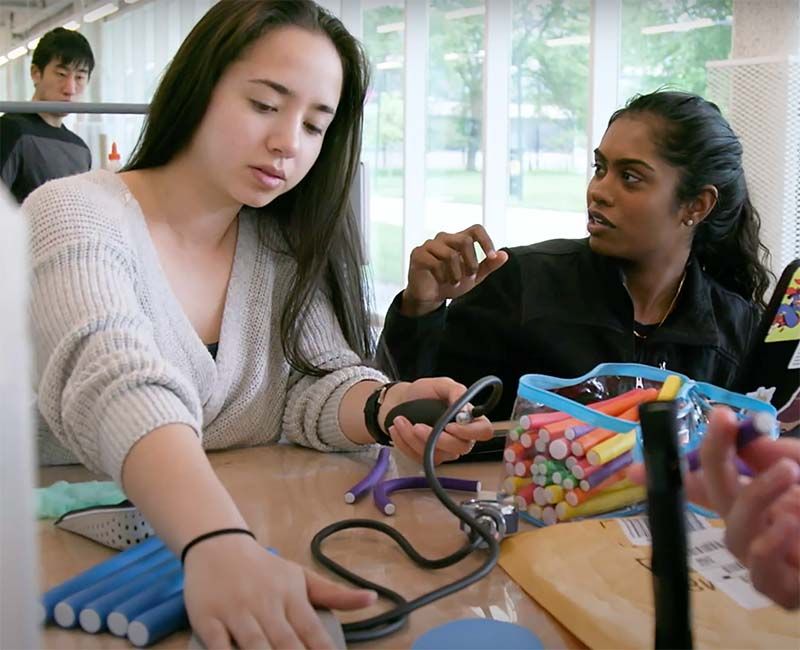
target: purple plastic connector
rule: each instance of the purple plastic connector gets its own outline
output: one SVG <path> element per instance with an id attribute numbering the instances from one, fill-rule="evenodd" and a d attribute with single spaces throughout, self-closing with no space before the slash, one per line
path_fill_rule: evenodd
<path id="1" fill-rule="evenodd" d="M 383 514 L 393 515 L 397 509 L 389 497 L 394 492 L 402 490 L 423 489 L 429 488 L 427 478 L 423 476 L 402 477 L 380 482 L 374 486 L 373 493 L 374 503 Z M 442 477 L 437 478 L 443 489 L 476 493 L 481 490 L 481 481 Z"/>
<path id="2" fill-rule="evenodd" d="M 347 491 L 344 496 L 345 502 L 349 504 L 355 503 L 360 497 L 371 489 L 382 480 L 389 468 L 390 456 L 391 451 L 389 447 L 382 447 L 379 453 L 375 464 L 366 476 Z"/>

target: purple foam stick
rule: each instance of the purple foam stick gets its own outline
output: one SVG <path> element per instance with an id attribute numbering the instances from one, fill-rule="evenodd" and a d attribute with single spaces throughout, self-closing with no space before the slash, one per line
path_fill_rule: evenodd
<path id="1" fill-rule="evenodd" d="M 608 478 L 621 469 L 632 463 L 633 459 L 632 451 L 628 451 L 613 459 L 601 466 L 600 469 L 594 472 L 585 479 L 581 480 L 580 484 L 580 488 L 586 492 Z"/>
<path id="2" fill-rule="evenodd" d="M 378 482 L 382 480 L 389 468 L 390 456 L 391 451 L 389 447 L 382 447 L 379 453 L 375 464 L 368 474 L 345 493 L 344 498 L 345 502 L 349 504 L 353 503 L 365 493 L 374 487 Z"/>
<path id="3" fill-rule="evenodd" d="M 565 433 L 565 437 L 569 440 L 573 440 L 581 437 L 587 434 L 596 428 L 594 425 L 588 424 L 584 424 L 566 429 Z"/>
<path id="4" fill-rule="evenodd" d="M 768 413 L 764 412 L 758 412 L 752 418 L 744 420 L 738 425 L 738 429 L 736 442 L 737 450 L 740 450 L 757 438 L 763 435 L 769 435 L 773 428 L 775 421 L 773 417 Z"/>
<path id="5" fill-rule="evenodd" d="M 380 511 L 387 515 L 393 515 L 397 509 L 388 496 L 396 491 L 429 488 L 427 478 L 423 476 L 414 477 L 403 477 L 380 482 L 374 487 L 373 496 L 375 504 Z M 439 482 L 444 489 L 469 492 L 479 492 L 481 488 L 480 481 L 442 477 L 438 477 Z"/>
<path id="6" fill-rule="evenodd" d="M 700 452 L 700 447 L 694 449 L 686 454 L 686 460 L 688 465 L 688 469 L 691 473 L 697 470 L 701 467 Z M 751 477 L 755 475 L 747 464 L 740 457 L 735 457 L 735 463 L 739 474 Z"/>
<path id="7" fill-rule="evenodd" d="M 767 412 L 758 412 L 751 418 L 742 421 L 738 424 L 736 442 L 737 452 L 759 437 L 770 434 L 774 425 L 774 418 Z M 693 472 L 701 467 L 699 447 L 686 454 L 689 472 Z M 751 477 L 755 475 L 747 463 L 737 456 L 735 462 L 739 474 Z"/>

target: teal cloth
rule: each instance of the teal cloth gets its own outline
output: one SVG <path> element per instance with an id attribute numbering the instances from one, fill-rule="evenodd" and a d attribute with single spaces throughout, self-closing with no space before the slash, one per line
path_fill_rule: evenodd
<path id="1" fill-rule="evenodd" d="M 90 507 L 117 504 L 128 499 L 116 483 L 109 481 L 94 481 L 75 483 L 69 483 L 65 481 L 59 481 L 47 487 L 36 489 L 37 505 L 37 518 L 57 518 L 70 511 Z"/>

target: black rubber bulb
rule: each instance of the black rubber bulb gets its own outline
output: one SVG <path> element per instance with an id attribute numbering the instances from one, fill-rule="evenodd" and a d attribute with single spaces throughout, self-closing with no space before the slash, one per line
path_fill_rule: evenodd
<path id="1" fill-rule="evenodd" d="M 433 427 L 440 417 L 444 414 L 448 407 L 448 403 L 444 401 L 435 399 L 419 399 L 401 403 L 394 407 L 388 414 L 385 420 L 384 429 L 386 432 L 392 426 L 396 417 L 403 416 L 413 424 L 424 424 Z"/>

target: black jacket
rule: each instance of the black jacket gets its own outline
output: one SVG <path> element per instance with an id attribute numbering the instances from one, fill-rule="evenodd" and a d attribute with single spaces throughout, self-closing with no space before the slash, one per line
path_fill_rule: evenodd
<path id="1" fill-rule="evenodd" d="M 387 312 L 378 362 L 390 371 L 389 353 L 400 378 L 410 380 L 427 376 L 448 376 L 466 385 L 490 373 L 503 379 L 503 398 L 491 417 L 497 421 L 510 417 L 520 376 L 531 372 L 565 378 L 578 377 L 603 362 L 636 362 L 673 370 L 722 387 L 735 388 L 735 378 L 758 325 L 759 311 L 756 305 L 724 288 L 704 272 L 695 260 L 689 264 L 684 285 L 670 316 L 644 340 L 633 336 L 633 307 L 615 260 L 593 253 L 587 239 L 555 240 L 509 250 L 508 262 L 467 294 L 432 313 L 418 318 L 408 318 L 399 313 L 401 295 L 397 296 Z"/>

